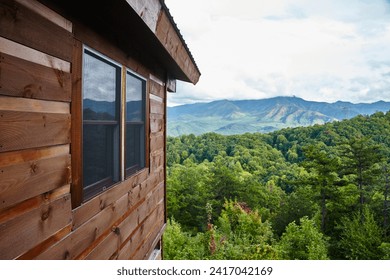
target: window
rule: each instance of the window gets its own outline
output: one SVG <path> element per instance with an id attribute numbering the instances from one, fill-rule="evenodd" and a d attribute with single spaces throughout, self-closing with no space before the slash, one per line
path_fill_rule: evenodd
<path id="1" fill-rule="evenodd" d="M 145 91 L 146 81 L 140 78 L 128 71 L 126 75 L 126 119 L 125 156 L 126 176 L 128 176 L 134 172 L 145 166 L 145 114 Z"/>
<path id="2" fill-rule="evenodd" d="M 90 198 L 116 183 L 145 167 L 145 110 L 146 80 L 131 72 L 121 65 L 90 49 L 84 48 L 83 56 L 82 115 L 82 144 L 83 200 Z"/>

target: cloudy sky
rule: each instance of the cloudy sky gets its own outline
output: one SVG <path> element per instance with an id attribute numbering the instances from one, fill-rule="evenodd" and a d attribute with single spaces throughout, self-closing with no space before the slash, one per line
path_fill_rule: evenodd
<path id="1" fill-rule="evenodd" d="M 186 103 L 205 102 L 221 99 L 257 99 L 278 96 L 297 96 L 308 100 L 332 102 L 339 100 L 354 102 L 372 102 L 380 100 L 390 101 L 390 0 L 242 0 L 238 1 L 222 0 L 165 0 L 168 7 L 195 59 L 202 74 L 200 80 L 196 86 L 178 81 L 176 93 L 169 94 L 168 105 L 172 106 Z"/>

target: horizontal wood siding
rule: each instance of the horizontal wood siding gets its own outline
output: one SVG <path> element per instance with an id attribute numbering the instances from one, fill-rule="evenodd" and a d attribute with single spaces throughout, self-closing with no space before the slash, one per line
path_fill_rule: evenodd
<path id="1" fill-rule="evenodd" d="M 0 82 L 0 92 L 5 95 L 49 100 L 64 101 L 70 102 L 71 87 L 70 86 L 70 73 L 48 67 L 5 54 L 0 54 L 0 65 L 1 69 Z"/>
<path id="2" fill-rule="evenodd" d="M 70 107 L 71 95 L 71 53 L 72 39 L 71 26 L 61 17 L 56 15 L 38 2 L 21 0 L 16 1 L 6 0 L 0 2 L 0 174 L 0 259 L 27 258 L 46 249 L 70 231 L 73 218 L 70 193 L 71 175 L 70 137 L 71 117 Z"/>
<path id="3" fill-rule="evenodd" d="M 0 36 L 7 38 L 11 40 L 30 47 L 45 53 L 62 59 L 70 62 L 72 55 L 72 34 L 68 31 L 27 7 L 12 0 L 2 0 L 0 3 L 0 14 L 2 15 L 0 18 Z"/>
<path id="4" fill-rule="evenodd" d="M 36 113 L 17 112 L 5 111 L 0 111 L 0 129 L 1 133 L 0 138 L 0 152 L 42 147 L 65 144 L 70 142 L 70 114 L 58 114 Z"/>
<path id="5" fill-rule="evenodd" d="M 153 70 L 147 68 L 100 36 L 79 23 L 69 21 L 37 1 L 17 0 L 5 0 L 0 2 L 0 237 L 0 259 L 147 259 L 161 239 L 165 223 L 165 83 L 160 80 L 163 75 L 160 68 Z M 130 177 L 89 200 L 72 206 L 75 185 L 80 186 L 80 182 L 73 181 L 81 176 L 75 166 L 80 157 L 81 136 L 81 126 L 73 125 L 82 117 L 81 106 L 82 44 L 95 49 L 147 79 L 147 161 L 146 167 Z"/>
<path id="6" fill-rule="evenodd" d="M 40 158 L 36 160 L 29 161 L 14 165 L 10 165 L 0 169 L 0 195 L 1 199 L 0 204 L 0 209 L 5 208 L 25 200 L 50 191 L 70 183 L 70 154 L 64 154 L 49 158 Z"/>
<path id="7" fill-rule="evenodd" d="M 6 221 L 0 225 L 0 259 L 7 259 L 14 258 L 32 247 L 32 245 L 40 243 L 71 223 L 71 218 L 70 195 L 68 194 L 54 201 L 46 203 L 43 203 L 36 208 L 19 216 L 14 217 Z"/>

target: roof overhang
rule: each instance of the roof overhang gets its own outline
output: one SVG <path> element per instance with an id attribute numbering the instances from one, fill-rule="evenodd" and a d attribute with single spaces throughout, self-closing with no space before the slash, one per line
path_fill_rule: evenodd
<path id="1" fill-rule="evenodd" d="M 71 20 L 75 20 L 92 29 L 105 37 L 126 52 L 130 56 L 134 55 L 147 65 L 153 67 L 163 67 L 167 72 L 170 79 L 176 79 L 196 84 L 201 74 L 187 46 L 168 9 L 163 0 L 151 0 L 145 1 L 127 0 L 94 1 L 64 0 L 40 0 L 45 4 L 61 13 Z"/>

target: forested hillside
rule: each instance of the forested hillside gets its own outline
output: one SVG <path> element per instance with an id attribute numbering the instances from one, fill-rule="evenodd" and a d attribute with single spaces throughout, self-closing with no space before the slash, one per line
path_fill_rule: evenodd
<path id="1" fill-rule="evenodd" d="M 264 133 L 271 132 L 282 128 L 307 126 L 352 118 L 360 114 L 366 115 L 370 115 L 376 112 L 387 112 L 390 108 L 390 102 L 379 101 L 374 103 L 354 103 L 338 101 L 333 103 L 309 101 L 296 97 L 281 96 L 266 99 L 248 100 L 219 100 L 207 103 L 201 103 L 189 104 L 173 107 L 168 107 L 168 135 L 173 136 L 178 136 L 188 134 L 200 135 L 209 132 L 215 132 L 219 134 L 227 135 L 259 132 Z"/>
<path id="2" fill-rule="evenodd" d="M 364 116 L 360 115 L 349 120 L 305 127 L 284 129 L 266 134 L 259 133 L 225 136 L 213 133 L 175 137 L 168 137 L 167 147 L 168 153 L 167 203 L 169 222 L 164 238 L 164 258 L 169 259 L 390 259 L 390 216 L 390 112 Z"/>

